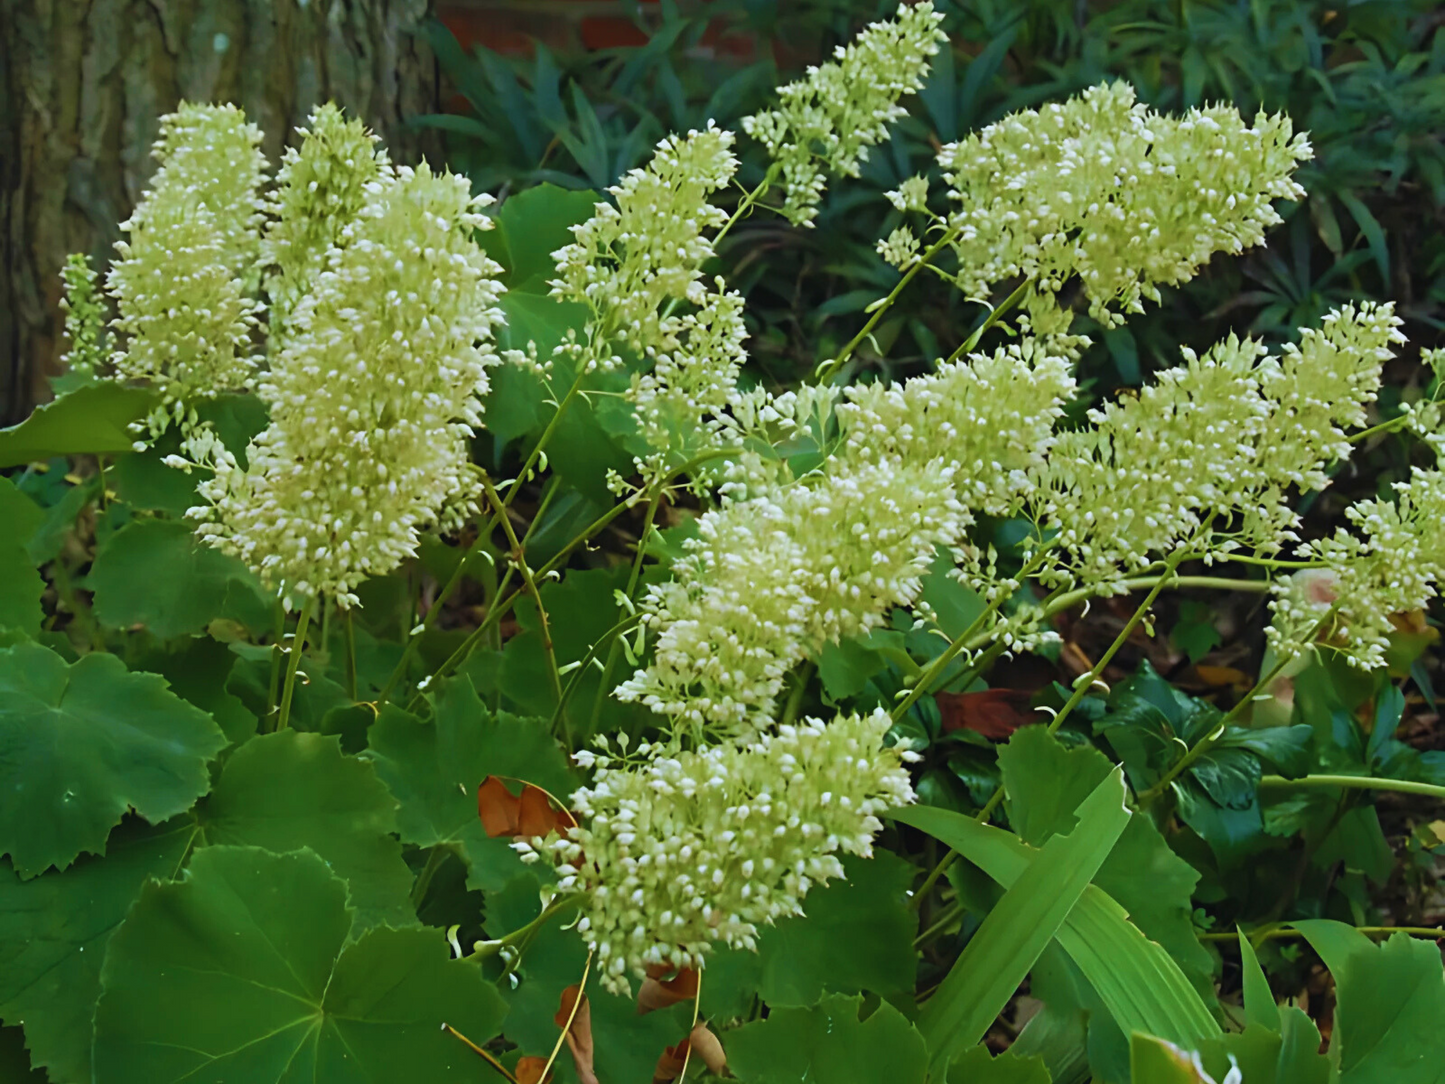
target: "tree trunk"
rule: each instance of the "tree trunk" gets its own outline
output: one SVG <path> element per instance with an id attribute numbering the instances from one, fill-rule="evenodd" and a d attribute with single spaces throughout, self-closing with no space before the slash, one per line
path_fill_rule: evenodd
<path id="1" fill-rule="evenodd" d="M 45 379 L 62 351 L 59 272 L 67 253 L 79 250 L 107 262 L 119 230 L 155 168 L 150 152 L 160 117 L 182 100 L 235 102 L 266 132 L 264 147 L 272 163 L 314 105 L 331 99 L 362 118 L 380 134 L 394 161 L 407 163 L 440 149 L 433 136 L 407 127 L 409 118 L 438 109 L 439 74 L 426 42 L 415 33 L 429 16 L 431 0 L 0 0 L 0 424 L 14 424 L 47 395 Z"/>

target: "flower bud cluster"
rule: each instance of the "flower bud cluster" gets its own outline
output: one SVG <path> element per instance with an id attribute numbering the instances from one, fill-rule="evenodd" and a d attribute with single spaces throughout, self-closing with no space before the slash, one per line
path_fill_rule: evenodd
<path id="1" fill-rule="evenodd" d="M 358 119 L 347 120 L 337 106 L 329 102 L 314 109 L 305 128 L 296 129 L 303 142 L 285 152 L 266 208 L 270 216 L 261 245 L 260 261 L 267 270 L 265 285 L 269 301 L 269 323 L 273 338 L 283 333 L 293 311 L 323 268 L 329 251 L 366 202 L 366 186 L 391 174 L 388 160 L 377 139 Z"/>
<path id="2" fill-rule="evenodd" d="M 763 144 L 780 168 L 787 195 L 782 213 L 796 225 L 811 225 L 825 186 L 824 167 L 840 175 L 856 177 L 870 147 L 886 139 L 889 125 L 906 113 L 899 99 L 922 88 L 930 68 L 930 59 L 948 39 L 940 28 L 943 17 L 930 0 L 900 6 L 895 20 L 872 23 L 849 45 L 836 48 L 833 61 L 809 68 L 806 78 L 778 89 L 779 106 L 743 119 L 743 130 Z"/>
<path id="3" fill-rule="evenodd" d="M 999 348 L 991 355 L 976 354 L 940 366 L 936 371 L 898 384 L 878 383 L 846 388 L 846 401 L 836 406 L 849 454 L 857 456 L 894 456 L 910 463 L 937 456 L 953 467 L 956 497 L 964 506 L 999 518 L 1016 514 L 1023 497 L 1034 490 L 1054 442 L 1054 427 L 1077 388 L 1070 362 L 1039 341 L 1029 339 Z"/>
<path id="4" fill-rule="evenodd" d="M 1399 336 L 1391 306 L 1364 305 L 1337 310 L 1276 359 L 1258 342 L 1231 337 L 1200 356 L 1185 349 L 1186 364 L 1163 372 L 1139 394 L 1088 412 L 1093 426 L 1060 434 L 1051 450 L 1035 514 L 1039 522 L 1057 531 L 1058 563 L 1044 578 L 1108 585 L 1185 545 L 1210 548 L 1200 534 L 1206 522 L 1229 534 L 1223 550 L 1245 545 L 1271 553 L 1293 538 L 1297 517 L 1285 500 L 1291 488 L 1324 488 L 1328 463 L 1350 451 L 1341 426 L 1359 424 L 1379 382 L 1380 368 Z"/>
<path id="5" fill-rule="evenodd" d="M 516 844 L 527 860 L 542 856 L 558 865 L 560 891 L 579 893 L 582 916 L 576 927 L 596 956 L 603 982 L 613 992 L 629 994 L 628 974 L 642 977 L 647 966 L 703 968 L 713 941 L 753 950 L 759 927 L 802 912 L 801 901 L 811 887 L 844 874 L 837 854 L 870 855 L 881 812 L 914 800 L 903 759 L 917 756 L 883 745 L 891 721 L 885 711 L 785 725 L 744 745 L 729 744 L 676 753 L 658 747 L 644 750 L 645 761 L 632 767 L 613 767 L 608 756 L 578 755 L 597 768 L 592 784 L 571 797 L 580 822 L 563 837 Z"/>
<path id="6" fill-rule="evenodd" d="M 1445 537 L 1440 528 L 1445 519 L 1445 471 L 1414 469 L 1409 480 L 1395 485 L 1396 500 L 1373 499 L 1359 502 L 1345 511 L 1358 535 L 1342 527 L 1334 535 L 1301 546 L 1301 555 L 1321 561 L 1325 568 L 1306 570 L 1276 583 L 1272 605 L 1273 619 L 1267 633 L 1270 645 L 1283 657 L 1301 654 L 1320 644 L 1341 653 L 1349 663 L 1363 669 L 1383 669 L 1393 627 L 1391 616 L 1423 609 L 1437 593 L 1436 585 L 1445 574 Z"/>
<path id="7" fill-rule="evenodd" d="M 104 367 L 105 357 L 104 328 L 105 318 L 104 305 L 97 288 L 98 274 L 83 254 L 69 254 L 61 273 L 63 288 L 62 307 L 65 313 L 65 333 L 71 347 L 61 358 L 68 372 L 80 375 L 95 374 Z"/>
<path id="8" fill-rule="evenodd" d="M 188 428 L 194 424 L 192 401 L 248 385 L 253 369 L 247 353 L 259 306 L 250 295 L 259 246 L 263 204 L 260 189 L 266 162 L 259 148 L 262 133 L 235 106 L 182 104 L 176 113 L 163 117 L 155 154 L 161 164 L 148 191 L 129 220 L 120 225 L 130 238 L 116 243 L 120 258 L 109 271 L 108 286 L 117 303 L 118 315 L 112 326 L 129 338 L 112 358 L 117 378 L 147 380 L 160 394 L 164 404 L 146 421 L 153 435 L 165 430 L 172 418 Z"/>
<path id="9" fill-rule="evenodd" d="M 572 228 L 574 242 L 554 252 L 558 277 L 551 282 L 553 296 L 589 305 L 595 318 L 589 330 L 593 338 L 620 340 L 638 352 L 677 350 L 683 326 L 667 314 L 668 302 L 686 302 L 699 308 L 708 302 L 708 289 L 700 268 L 715 252 L 704 231 L 724 225 L 727 214 L 707 201 L 710 195 L 727 184 L 738 167 L 732 150 L 733 133 L 712 126 L 660 141 L 647 167 L 632 170 L 610 190 L 616 203 L 598 202 L 594 217 Z M 599 354 L 594 361 L 602 368 L 612 367 L 616 362 Z"/>
<path id="10" fill-rule="evenodd" d="M 270 424 L 247 449 L 245 470 L 211 443 L 197 450 L 211 453 L 216 474 L 199 488 L 212 507 L 191 510 L 202 522 L 199 533 L 242 559 L 289 598 L 323 593 L 345 606 L 356 603 L 355 588 L 364 578 L 389 572 L 418 546 L 419 531 L 436 523 L 445 509 L 474 510 L 475 479 L 466 444 L 480 420 L 480 397 L 487 389 L 487 368 L 498 361 L 490 342 L 494 326 L 501 321 L 499 267 L 476 245 L 472 231 L 492 225 L 479 211 L 491 197 L 472 197 L 465 177 L 434 173 L 424 164 L 415 170 L 404 167 L 365 185 L 365 203 L 353 221 L 342 228 L 321 272 L 294 312 L 285 345 L 256 390 L 270 408 Z"/>
<path id="11" fill-rule="evenodd" d="M 1216 251 L 1235 253 L 1262 242 L 1266 228 L 1281 221 L 1270 201 L 1301 198 L 1304 190 L 1291 178 L 1298 164 L 1312 156 L 1310 145 L 1285 116 L 1260 113 L 1249 126 L 1231 106 L 1192 109 L 1180 118 L 1153 113 L 1136 101 L 1133 88 L 1122 82 L 1095 86 L 1069 101 L 1015 113 L 944 149 L 939 158 L 958 207 L 947 219 L 959 263 L 958 284 L 971 295 L 986 296 L 991 285 L 1021 275 L 1034 284 L 1025 302 L 1037 333 L 1061 330 L 1068 325 L 1054 295 L 1076 274 L 1090 303 L 1090 314 L 1107 327 L 1124 322 L 1121 313 L 1141 312 L 1143 297 L 1158 301 L 1158 287 L 1189 281 Z"/>
<path id="12" fill-rule="evenodd" d="M 551 283 L 553 295 L 590 306 L 585 343 L 572 339 L 562 347 L 587 371 L 616 369 L 623 363 L 615 345 L 626 345 L 651 367 L 634 375 L 625 397 L 634 404 L 644 440 L 660 453 L 687 449 L 715 432 L 746 357 L 742 297 L 719 278 L 705 279 L 701 267 L 716 254 L 706 230 L 724 226 L 728 216 L 708 201 L 710 195 L 727 184 L 739 164 L 731 149 L 735 135 L 709 124 L 707 128 L 661 141 L 647 167 L 633 170 L 610 190 L 617 203 L 597 203 L 595 217 L 573 228 L 574 242 L 555 252 L 558 277 Z M 653 459 L 637 462 L 645 476 L 661 468 Z"/>
<path id="13" fill-rule="evenodd" d="M 700 516 L 697 537 L 687 543 L 688 554 L 674 566 L 674 580 L 650 588 L 642 603 L 645 623 L 658 633 L 652 662 L 618 687 L 614 695 L 722 736 L 745 734 L 767 725 L 788 669 L 826 644 L 878 627 L 890 606 L 907 604 L 917 596 L 936 547 L 954 542 L 967 523 L 967 513 L 954 496 L 954 469 L 943 460 L 881 456 L 872 459 L 835 461 L 832 468 L 746 501 L 729 504 Z"/>

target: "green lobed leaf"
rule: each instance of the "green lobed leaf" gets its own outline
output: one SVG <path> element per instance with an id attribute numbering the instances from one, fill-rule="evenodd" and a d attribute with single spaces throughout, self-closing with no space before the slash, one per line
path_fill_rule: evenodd
<path id="1" fill-rule="evenodd" d="M 0 1027 L 0 1079 L 9 1084 L 48 1084 L 49 1078 L 43 1070 L 31 1067 L 31 1057 L 26 1048 L 24 1031 L 17 1027 Z"/>
<path id="2" fill-rule="evenodd" d="M 1445 977 L 1437 944 L 1398 932 L 1380 945 L 1345 924 L 1325 919 L 1292 922 L 1309 940 L 1335 978 L 1337 1005 L 1331 1053 L 1338 1057 L 1341 1084 L 1439 1084 L 1445 1080 L 1445 1060 L 1440 1057 L 1440 1027 L 1445 1018 Z"/>
<path id="3" fill-rule="evenodd" d="M 100 545 L 87 580 L 94 593 L 94 613 L 102 623 L 114 629 L 142 625 L 161 640 L 202 632 L 215 618 L 232 619 L 253 630 L 264 630 L 272 625 L 274 604 L 270 595 L 242 562 L 198 540 L 189 524 L 173 520 L 139 519 L 122 528 Z"/>
<path id="4" fill-rule="evenodd" d="M 0 861 L 0 1020 L 23 1025 L 35 1066 L 46 1068 L 54 1084 L 89 1084 L 91 1077 L 91 1033 L 106 945 L 147 879 L 168 880 L 178 873 L 196 830 L 186 817 L 153 828 L 131 819 L 111 834 L 105 857 L 86 856 L 64 871 L 54 871 L 23 881 L 8 864 Z"/>
<path id="5" fill-rule="evenodd" d="M 401 927 L 417 921 L 409 900 L 413 877 L 402 857 L 401 844 L 394 838 L 397 804 L 370 763 L 341 753 L 338 738 L 287 730 L 254 738 L 237 749 L 227 761 L 208 800 L 196 811 L 205 845 L 259 846 L 278 853 L 310 848 L 346 883 L 358 931 L 383 923 Z"/>
<path id="6" fill-rule="evenodd" d="M 207 762 L 227 744 L 224 735 L 208 715 L 177 697 L 157 675 L 129 673 L 115 656 L 92 653 L 69 665 L 56 653 L 35 644 L 18 644 L 0 652 L 0 854 L 9 853 L 21 876 L 32 877 L 50 867 L 66 868 L 81 852 L 104 853 L 107 835 L 130 808 L 154 824 L 186 811 L 210 786 Z"/>
<path id="7" fill-rule="evenodd" d="M 891 1084 L 922 1084 L 927 1075 L 928 1052 L 921 1034 L 896 1008 L 884 1001 L 864 1022 L 858 1020 L 861 997 L 832 995 L 812 1009 L 777 1009 L 764 1020 L 747 1025 L 724 1036 L 729 1069 L 744 1084 L 802 1084 L 806 1082 L 887 1081 Z"/>
<path id="8" fill-rule="evenodd" d="M 345 884 L 311 851 L 280 855 L 249 847 L 209 847 L 197 853 L 183 882 L 148 885 L 109 945 L 96 1017 L 95 1084 L 166 1084 L 202 1080 L 215 1084 L 308 1080 L 317 1084 L 379 1084 L 385 1080 L 492 1081 L 495 1071 L 441 1029 L 446 1022 L 478 1044 L 493 1039 L 506 1012 L 501 999 L 471 962 L 452 960 L 446 943 L 437 930 L 373 928 L 348 944 L 353 922 Z"/>
<path id="9" fill-rule="evenodd" d="M 175 694 L 209 714 L 221 728 L 231 745 L 240 745 L 257 732 L 258 720 L 240 699 L 226 690 L 226 682 L 239 657 L 223 644 L 210 637 L 197 637 L 184 640 L 166 650 L 159 649 L 140 656 L 136 668 L 158 674 L 166 680 Z"/>
<path id="10" fill-rule="evenodd" d="M 484 890 L 500 889 L 524 868 L 507 840 L 488 838 L 478 818 L 477 789 L 488 774 L 531 782 L 565 801 L 575 784 L 560 747 L 551 735 L 544 720 L 519 718 L 504 712 L 493 715 L 479 699 L 469 681 L 462 678 L 443 683 L 433 697 L 434 719 L 426 722 L 387 706 L 370 730 L 370 751 L 365 755 L 400 804 L 396 820 L 402 841 L 422 847 L 445 846 L 459 849 L 469 865 L 468 885 Z"/>
<path id="11" fill-rule="evenodd" d="M 43 619 L 41 600 L 46 584 L 34 566 L 18 535 L 10 535 L 6 525 L 7 534 L 0 542 L 0 627 L 12 629 L 33 637 L 39 634 Z"/>
<path id="12" fill-rule="evenodd" d="M 545 294 L 549 291 L 548 281 L 557 275 L 552 253 L 575 240 L 570 227 L 592 218 L 599 196 L 596 192 L 569 190 L 545 182 L 511 196 L 503 202 L 493 217 L 494 229 L 482 235 L 484 246 L 507 269 L 504 279 L 509 291 Z"/>
<path id="13" fill-rule="evenodd" d="M 77 388 L 36 409 L 29 417 L 17 425 L 0 430 L 0 469 L 61 456 L 131 452 L 135 438 L 128 429 L 130 423 L 144 416 L 156 403 L 156 395 L 148 390 L 124 386 L 111 381 L 103 381 Z"/>
<path id="14" fill-rule="evenodd" d="M 955 1051 L 979 1042 L 1022 982 L 1031 966 L 1062 926 L 1132 816 L 1124 805 L 1123 778 L 1117 771 L 1095 789 L 1077 809 L 1078 826 L 1070 835 L 1053 837 L 1031 857 L 996 907 L 991 911 L 922 1011 L 919 1024 L 934 1062 L 946 1062 Z"/>
<path id="15" fill-rule="evenodd" d="M 994 1058 L 984 1045 L 973 1047 L 954 1059 L 948 1070 L 947 1084 L 1052 1084 L 1052 1078 L 1044 1064 L 1043 1057 L 1020 1057 L 1008 1051 Z"/>
<path id="16" fill-rule="evenodd" d="M 804 901 L 804 915 L 782 919 L 761 934 L 758 946 L 761 968 L 757 991 L 770 1007 L 807 1007 L 817 1003 L 824 992 L 851 993 L 866 991 L 882 995 L 911 994 L 916 982 L 916 960 L 912 942 L 917 930 L 917 912 L 908 906 L 908 892 L 918 873 L 912 865 L 890 852 L 878 851 L 872 859 L 844 858 L 845 878 L 811 890 Z"/>
<path id="17" fill-rule="evenodd" d="M 0 564 L 15 571 L 0 575 L 0 592 L 7 592 L 11 598 L 29 599 L 25 587 L 6 586 L 5 581 L 15 575 L 24 585 L 29 582 L 13 554 L 5 552 L 16 546 L 22 550 L 26 569 L 41 564 L 46 560 L 46 554 L 34 542 L 46 519 L 45 511 L 28 495 L 20 491 L 10 479 L 0 476 L 0 536 L 6 540 L 0 543 Z M 0 624 L 4 623 L 5 599 L 0 599 Z"/>
<path id="18" fill-rule="evenodd" d="M 1228 1034 L 1202 1044 L 1199 1051 L 1203 1064 L 1215 1079 L 1222 1081 L 1231 1070 L 1237 1067 L 1247 1084 L 1328 1084 L 1338 1078 L 1327 1055 L 1319 1053 L 1320 1035 L 1313 1022 L 1299 1009 L 1290 1007 L 1282 1010 L 1279 1029 L 1271 1029 L 1257 1023 L 1250 1023 L 1243 1032 Z"/>

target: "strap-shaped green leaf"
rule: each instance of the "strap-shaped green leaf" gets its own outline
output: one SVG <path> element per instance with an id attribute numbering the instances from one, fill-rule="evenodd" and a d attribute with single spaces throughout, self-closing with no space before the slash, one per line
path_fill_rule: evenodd
<path id="1" fill-rule="evenodd" d="M 935 1064 L 944 1064 L 953 1053 L 978 1043 L 1061 927 L 1118 839 L 1131 815 L 1124 805 L 1123 776 L 1116 770 L 1078 806 L 1078 827 L 1069 836 L 1055 836 L 1026 861 L 999 904 L 990 913 L 920 1015 L 919 1025 Z"/>
<path id="2" fill-rule="evenodd" d="M 1220 1025 L 1164 948 L 1149 940 L 1130 922 L 1124 909 L 1108 894 L 1090 884 L 1056 933 L 1060 944 L 1089 979 L 1125 1034 L 1139 1030 L 1187 1047 L 1221 1033 Z M 932 807 L 914 807 L 893 812 L 892 817 L 922 830 L 944 842 L 1010 890 L 1043 851 L 1027 846 L 1010 833 L 985 825 L 963 814 Z M 1082 823 L 1069 838 L 1078 837 Z"/>

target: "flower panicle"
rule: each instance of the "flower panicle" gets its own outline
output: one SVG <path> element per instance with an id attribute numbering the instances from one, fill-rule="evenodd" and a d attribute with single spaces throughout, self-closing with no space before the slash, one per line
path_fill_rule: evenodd
<path id="1" fill-rule="evenodd" d="M 310 288 L 341 232 L 365 205 L 367 186 L 392 174 L 390 163 L 376 136 L 358 119 L 347 119 L 337 105 L 328 102 L 312 110 L 307 127 L 297 129 L 301 143 L 286 150 L 266 207 L 269 217 L 259 253 L 269 302 L 269 323 L 273 337 L 283 334 L 293 311 Z"/>
<path id="2" fill-rule="evenodd" d="M 753 950 L 760 927 L 803 911 L 803 899 L 812 887 L 845 875 L 839 855 L 869 856 L 883 811 L 914 800 L 904 761 L 917 756 L 884 742 L 892 720 L 881 711 L 787 724 L 743 744 L 730 743 L 681 752 L 658 746 L 644 750 L 643 761 L 614 767 L 607 756 L 586 757 L 596 768 L 591 784 L 571 796 L 580 823 L 561 837 L 516 844 L 525 859 L 543 858 L 557 867 L 560 891 L 579 895 L 582 916 L 576 928 L 595 953 L 603 982 L 613 992 L 628 994 L 628 975 L 642 977 L 649 966 L 703 968 L 715 942 Z"/>
<path id="3" fill-rule="evenodd" d="M 889 125 L 907 113 L 899 100 L 922 89 L 930 68 L 931 59 L 948 40 L 940 27 L 944 17 L 929 0 L 914 4 L 901 4 L 894 20 L 871 23 L 848 46 L 838 46 L 831 61 L 809 68 L 805 78 L 778 89 L 779 105 L 743 119 L 744 132 L 761 142 L 778 165 L 786 191 L 782 214 L 796 225 L 812 225 L 826 184 L 825 170 L 855 178 L 871 147 L 887 139 Z"/>
<path id="4" fill-rule="evenodd" d="M 499 268 L 477 245 L 472 233 L 491 224 L 482 211 L 490 197 L 472 197 L 465 177 L 434 173 L 424 164 L 415 170 L 402 167 L 365 185 L 366 200 L 354 220 L 342 228 L 310 290 L 296 308 L 286 343 L 256 390 L 270 410 L 270 423 L 247 450 L 245 470 L 224 459 L 211 464 L 216 474 L 198 488 L 208 504 L 191 510 L 203 537 L 243 560 L 288 599 L 324 594 L 345 606 L 356 604 L 355 588 L 367 577 L 386 574 L 415 551 L 423 528 L 452 525 L 476 509 L 478 486 L 467 443 L 481 420 L 481 399 L 488 387 L 487 370 L 499 362 L 492 341 L 501 322 Z"/>
<path id="5" fill-rule="evenodd" d="M 1090 314 L 1106 327 L 1121 325 L 1125 314 L 1143 311 L 1143 299 L 1159 301 L 1159 287 L 1187 282 L 1217 252 L 1236 254 L 1263 241 L 1265 229 L 1281 221 L 1272 200 L 1299 200 L 1305 193 L 1292 176 L 1299 164 L 1313 156 L 1307 137 L 1295 133 L 1287 115 L 1259 113 L 1251 125 L 1232 107 L 1212 106 L 1173 117 L 1149 111 L 1125 82 L 1093 86 L 1069 101 L 1016 112 L 959 142 L 945 146 L 939 156 L 955 207 L 948 217 L 949 236 L 959 262 L 958 285 L 972 296 L 987 296 L 991 285 L 1021 275 L 1033 284 L 1024 304 L 1036 333 L 1066 330 L 1070 319 L 1055 300 L 1066 281 L 1077 275 L 1088 299 Z"/>
<path id="6" fill-rule="evenodd" d="M 260 132 L 236 106 L 182 103 L 176 112 L 162 118 L 155 154 L 160 163 L 149 190 L 122 228 L 129 237 L 117 243 L 118 257 L 106 281 L 119 313 L 112 324 L 125 342 L 111 357 L 117 379 L 146 381 L 159 392 L 163 403 L 144 423 L 154 437 L 176 420 L 186 430 L 196 425 L 194 403 L 225 391 L 248 388 L 253 375 L 250 349 L 260 307 L 252 295 L 252 277 L 259 249 L 264 204 L 260 192 L 265 170 Z"/>

